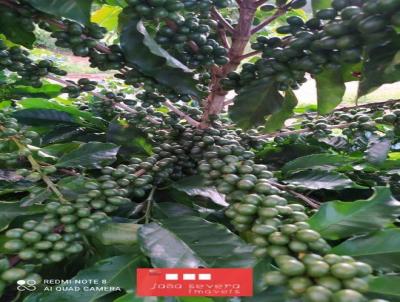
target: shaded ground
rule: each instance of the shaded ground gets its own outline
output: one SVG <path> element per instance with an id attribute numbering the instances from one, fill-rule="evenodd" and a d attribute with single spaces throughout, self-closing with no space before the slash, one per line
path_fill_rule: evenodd
<path id="1" fill-rule="evenodd" d="M 89 58 L 77 57 L 69 54 L 65 56 L 68 65 L 72 68 L 72 73 L 70 70 L 66 78 L 72 80 L 77 80 L 86 77 L 96 81 L 100 81 L 109 78 L 113 78 L 113 72 L 102 72 L 95 69 L 91 68 L 88 59 Z M 77 67 L 77 69 L 73 70 L 74 67 Z"/>
<path id="2" fill-rule="evenodd" d="M 65 51 L 63 50 L 53 51 L 41 48 L 37 48 L 32 51 L 33 55 L 42 59 L 49 59 L 55 62 L 60 67 L 68 72 L 67 79 L 76 80 L 83 77 L 87 77 L 97 81 L 112 77 L 113 72 L 102 72 L 96 69 L 90 67 L 90 64 L 88 58 L 74 56 L 71 52 Z"/>
<path id="3" fill-rule="evenodd" d="M 70 80 L 74 80 L 75 81 L 81 78 L 90 78 L 91 80 L 100 81 L 104 80 L 108 78 L 112 78 L 112 74 L 104 73 L 93 74 L 89 73 L 69 73 L 65 78 Z"/>

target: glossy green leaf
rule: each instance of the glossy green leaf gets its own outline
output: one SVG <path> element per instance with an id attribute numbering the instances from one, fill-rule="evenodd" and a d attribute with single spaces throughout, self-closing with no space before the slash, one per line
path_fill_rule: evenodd
<path id="1" fill-rule="evenodd" d="M 400 70 L 399 66 L 400 62 L 400 36 L 398 36 L 389 43 L 367 50 L 365 62 L 361 71 L 361 78 L 358 91 L 358 98 L 373 91 L 382 85 L 397 82 L 400 78 Z"/>
<path id="2" fill-rule="evenodd" d="M 172 184 L 172 187 L 180 191 L 182 191 L 191 196 L 201 196 L 209 198 L 217 204 L 224 206 L 228 205 L 225 200 L 225 196 L 220 193 L 213 187 L 209 187 L 205 186 L 201 177 L 197 176 L 193 176 L 191 177 L 187 177 L 181 180 L 177 181 Z"/>
<path id="3" fill-rule="evenodd" d="M 14 95 L 32 98 L 53 98 L 59 95 L 60 95 L 62 86 L 55 84 L 48 84 L 44 83 L 41 88 L 36 88 L 28 86 L 15 86 L 11 87 L 10 92 L 10 93 Z"/>
<path id="4" fill-rule="evenodd" d="M 7 47 L 10 47 L 17 46 L 17 44 L 10 41 L 10 39 L 9 41 L 5 35 L 0 33 L 0 38 Z M 7 78 L 5 75 L 4 71 L 3 69 L 0 73 L 0 82 L 1 84 L 6 83 L 8 79 Z"/>
<path id="5" fill-rule="evenodd" d="M 28 207 L 33 205 L 42 203 L 49 199 L 52 195 L 51 191 L 47 190 L 47 188 L 43 188 L 43 189 L 35 191 L 35 194 L 30 194 L 21 199 L 20 202 L 21 207 Z"/>
<path id="6" fill-rule="evenodd" d="M 2 110 L 11 106 L 11 101 L 0 101 L 0 110 Z"/>
<path id="7" fill-rule="evenodd" d="M 135 154 L 147 155 L 152 154 L 152 146 L 145 133 L 138 128 L 131 124 L 126 124 L 119 120 L 115 119 L 109 124 L 106 135 L 107 135 L 107 141 L 121 146 L 120 154 L 124 154 L 127 156 L 132 156 Z"/>
<path id="8" fill-rule="evenodd" d="M 64 290 L 56 291 L 56 290 L 34 294 L 29 296 L 22 301 L 27 302 L 40 302 L 44 301 L 49 302 L 93 302 L 97 299 L 110 293 L 110 290 L 84 290 L 84 287 L 91 286 L 81 281 L 84 280 L 97 280 L 98 284 L 97 286 L 104 286 L 118 288 L 121 290 L 131 290 L 136 288 L 136 269 L 142 267 L 147 267 L 147 262 L 142 255 L 124 255 L 109 258 L 99 261 L 93 266 L 80 271 L 76 276 L 71 279 L 72 284 L 67 284 L 57 285 L 65 289 Z M 67 290 L 67 287 L 76 286 L 77 290 Z"/>
<path id="9" fill-rule="evenodd" d="M 252 84 L 244 87 L 234 99 L 234 104 L 229 107 L 229 114 L 233 121 L 241 128 L 248 129 L 256 125 L 264 124 L 266 116 L 278 111 L 282 107 L 283 97 L 269 79 L 265 81 L 260 81 L 255 84 Z"/>
<path id="10" fill-rule="evenodd" d="M 105 0 L 103 1 L 109 5 L 115 6 L 126 7 L 127 5 L 126 1 L 124 0 Z"/>
<path id="11" fill-rule="evenodd" d="M 28 48 L 32 48 L 32 46 L 36 38 L 33 32 L 27 31 L 24 27 L 20 22 L 17 16 L 13 14 L 9 8 L 0 4 L 0 33 L 4 34 L 6 38 L 15 44 L 22 45 Z"/>
<path id="12" fill-rule="evenodd" d="M 199 257 L 198 257 L 194 251 L 172 233 L 156 223 L 152 223 L 144 226 L 139 230 L 139 242 L 141 245 L 144 252 L 151 260 L 153 267 L 192 267 L 207 266 L 205 262 Z"/>
<path id="13" fill-rule="evenodd" d="M 83 176 L 68 176 L 70 177 L 65 177 L 61 179 L 61 180 L 57 182 L 57 187 L 58 187 L 60 191 L 67 200 L 70 200 L 75 201 L 79 194 L 83 194 L 88 192 L 89 190 L 84 186 L 85 184 L 88 180 L 89 179 Z"/>
<path id="14" fill-rule="evenodd" d="M 78 142 L 68 142 L 70 143 L 54 144 L 53 144 L 49 146 L 41 148 L 38 152 L 38 154 L 39 152 L 41 157 L 56 159 L 67 153 L 71 152 L 76 149 L 82 144 Z"/>
<path id="15" fill-rule="evenodd" d="M 353 163 L 356 159 L 344 155 L 324 153 L 314 154 L 300 157 L 288 162 L 282 167 L 281 171 L 284 173 L 290 173 L 295 172 L 299 170 L 310 169 L 310 168 L 315 169 L 320 169 L 324 170 L 329 169 L 333 167 L 343 166 L 344 165 Z"/>
<path id="16" fill-rule="evenodd" d="M 314 13 L 321 9 L 330 8 L 331 6 L 331 0 L 312 0 L 311 2 L 312 8 Z"/>
<path id="17" fill-rule="evenodd" d="M 276 146 L 272 146 L 267 143 L 262 150 L 257 153 L 257 157 L 265 163 L 273 163 L 274 165 L 283 166 L 287 162 L 295 159 L 299 157 L 308 155 L 316 153 L 320 153 L 324 150 L 321 147 L 303 144 L 300 142 L 295 142 L 297 143 L 284 144 Z"/>
<path id="18" fill-rule="evenodd" d="M 138 297 L 134 294 L 136 293 L 128 293 L 114 300 L 113 302 L 145 302 L 144 300 L 145 298 Z M 150 300 L 152 298 L 151 296 Z"/>
<path id="19" fill-rule="evenodd" d="M 200 93 L 196 87 L 197 82 L 193 79 L 193 75 L 187 67 L 171 56 L 163 49 L 150 37 L 141 21 L 136 19 L 132 19 L 123 26 L 123 30 L 121 34 L 121 45 L 127 61 L 130 66 L 137 68 L 145 74 L 156 79 L 157 81 L 170 87 L 180 93 L 192 95 L 197 98 L 200 98 Z"/>
<path id="20" fill-rule="evenodd" d="M 342 102 L 346 89 L 343 78 L 341 70 L 329 70 L 327 69 L 315 76 L 317 91 L 317 95 L 318 113 L 322 114 L 326 114 L 330 112 L 335 108 Z"/>
<path id="21" fill-rule="evenodd" d="M 157 302 L 157 297 L 138 297 L 134 294 L 136 293 L 128 293 L 114 300 L 113 302 Z"/>
<path id="22" fill-rule="evenodd" d="M 273 113 L 272 115 L 268 117 L 266 122 L 264 126 L 265 130 L 265 132 L 270 132 L 274 131 L 279 130 L 283 127 L 286 120 L 291 117 L 294 113 L 294 109 L 298 103 L 298 100 L 296 96 L 293 92 L 292 90 L 288 90 L 287 92 L 286 90 L 285 96 L 283 100 L 282 106 L 278 111 Z"/>
<path id="23" fill-rule="evenodd" d="M 151 53 L 157 56 L 165 59 L 165 62 L 167 66 L 175 68 L 178 68 L 185 72 L 190 73 L 191 71 L 188 67 L 183 64 L 178 60 L 172 56 L 158 44 L 156 42 L 149 34 L 143 22 L 139 21 L 136 27 L 139 33 L 142 34 L 143 38 L 143 44 L 148 47 Z"/>
<path id="24" fill-rule="evenodd" d="M 101 225 L 99 229 L 93 236 L 99 240 L 102 244 L 107 245 L 134 245 L 137 241 L 137 232 L 140 226 L 140 225 L 132 223 L 109 223 Z"/>
<path id="25" fill-rule="evenodd" d="M 92 0 L 27 0 L 27 2 L 37 9 L 44 12 L 49 14 L 74 20 L 79 22 L 83 24 L 90 24 L 90 16 L 91 10 Z"/>
<path id="26" fill-rule="evenodd" d="M 360 186 L 355 183 L 349 178 L 343 174 L 336 172 L 332 171 L 310 170 L 304 170 L 306 171 L 301 171 L 294 174 L 289 177 L 284 179 L 284 182 L 295 185 L 298 185 L 306 187 L 311 190 L 317 190 L 321 189 L 332 190 L 339 190 L 347 188 L 365 188 Z"/>
<path id="27" fill-rule="evenodd" d="M 384 276 L 375 277 L 371 278 L 369 282 L 369 293 L 375 294 L 379 297 L 386 299 L 390 301 L 400 301 L 400 286 L 399 288 L 400 280 L 400 275 L 382 275 Z"/>
<path id="28" fill-rule="evenodd" d="M 358 81 L 359 79 L 359 74 L 360 74 L 363 67 L 364 62 L 362 61 L 358 63 L 342 63 L 341 65 L 341 69 L 340 69 L 344 82 Z"/>
<path id="29" fill-rule="evenodd" d="M 9 193 L 21 192 L 25 192 L 32 188 L 33 184 L 32 182 L 27 181 L 23 180 L 15 182 L 11 182 L 6 180 L 0 180 L 0 196 L 5 195 Z"/>
<path id="30" fill-rule="evenodd" d="M 75 167 L 96 168 L 100 168 L 106 165 L 108 165 L 114 162 L 119 149 L 119 147 L 114 144 L 110 143 L 91 142 L 86 144 L 82 144 L 80 147 L 69 153 L 61 157 L 56 165 L 58 167 Z"/>
<path id="31" fill-rule="evenodd" d="M 197 214 L 195 210 L 189 207 L 179 203 L 173 202 L 162 202 L 160 203 L 156 203 L 153 208 L 153 216 L 158 217 L 165 218 L 178 217 L 186 215 L 187 216 L 196 216 Z"/>
<path id="32" fill-rule="evenodd" d="M 59 125 L 54 127 L 51 131 L 42 136 L 42 145 L 46 145 L 56 143 L 60 143 L 72 141 L 76 140 L 80 140 L 80 138 L 91 132 L 88 128 L 81 127 L 78 125 Z"/>
<path id="33" fill-rule="evenodd" d="M 38 205 L 36 205 L 28 207 L 21 207 L 21 203 L 9 202 L 0 202 L 0 230 L 2 230 L 8 226 L 16 217 L 20 216 L 36 214 L 44 213 L 44 206 Z"/>
<path id="34" fill-rule="evenodd" d="M 36 126 L 40 126 L 44 124 L 59 123 L 67 123 L 71 124 L 75 123 L 74 118 L 68 113 L 51 109 L 25 109 L 14 112 L 13 116 L 18 119 L 19 122 L 25 124 Z"/>
<path id="35" fill-rule="evenodd" d="M 139 241 L 145 254 L 150 258 L 154 267 L 197 267 L 201 266 L 208 267 L 252 267 L 255 263 L 252 253 L 253 248 L 240 239 L 238 236 L 232 233 L 224 226 L 216 223 L 212 223 L 198 217 L 188 216 L 183 216 L 169 219 L 161 220 L 161 225 L 155 223 L 151 223 L 143 226 L 139 231 Z"/>
<path id="36" fill-rule="evenodd" d="M 122 9 L 121 7 L 115 6 L 103 5 L 102 7 L 92 13 L 91 20 L 91 21 L 96 23 L 110 31 L 112 31 L 116 30 L 118 26 L 118 22 L 119 14 L 121 13 Z"/>
<path id="37" fill-rule="evenodd" d="M 385 187 L 376 187 L 372 196 L 366 200 L 359 200 L 351 202 L 333 201 L 323 203 L 317 213 L 310 218 L 309 222 L 312 228 L 318 231 L 324 238 L 335 240 L 352 236 L 369 233 L 378 230 L 382 228 L 394 220 L 400 213 L 400 202 L 393 197 L 389 188 Z"/>
<path id="38" fill-rule="evenodd" d="M 352 256 L 368 263 L 377 268 L 392 271 L 396 271 L 400 270 L 400 229 L 394 228 L 392 229 L 387 229 L 379 231 L 367 236 L 357 237 L 353 239 L 348 239 L 331 250 L 333 252 L 342 255 Z"/>
<path id="39" fill-rule="evenodd" d="M 272 270 L 272 266 L 271 259 L 272 258 L 266 257 L 265 258 L 259 259 L 256 265 L 254 266 L 253 271 L 253 293 L 256 294 L 263 292 L 268 286 L 265 283 L 264 277 L 265 273 Z"/>
<path id="40" fill-rule="evenodd" d="M 99 118 L 94 116 L 89 112 L 80 110 L 76 107 L 63 105 L 54 101 L 41 98 L 26 98 L 18 102 L 18 103 L 22 108 L 27 109 L 40 109 L 55 110 L 69 114 L 73 118 L 74 122 L 84 125 L 88 123 L 100 129 L 104 129 L 105 127 L 104 121 Z"/>

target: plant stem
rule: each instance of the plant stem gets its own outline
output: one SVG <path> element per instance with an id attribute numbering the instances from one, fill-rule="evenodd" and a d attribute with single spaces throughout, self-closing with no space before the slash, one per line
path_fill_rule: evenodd
<path id="1" fill-rule="evenodd" d="M 231 24 L 228 23 L 228 22 L 220 13 L 214 6 L 211 11 L 211 15 L 217 22 L 223 26 L 225 30 L 231 33 L 234 33 L 235 29 L 233 28 Z"/>
<path id="2" fill-rule="evenodd" d="M 41 178 L 46 184 L 49 189 L 57 196 L 61 203 L 68 203 L 68 202 L 64 197 L 57 187 L 47 175 L 43 173 L 43 172 L 39 163 L 34 159 L 32 155 L 28 155 L 27 158 L 33 170 L 39 173 L 41 177 Z M 24 151 L 28 148 L 22 144 L 20 142 L 17 138 L 13 137 L 11 139 L 16 145 L 20 151 Z M 4 127 L 0 125 L 0 130 L 3 131 L 6 129 Z"/>
<path id="3" fill-rule="evenodd" d="M 309 197 L 297 192 L 293 190 L 287 189 L 287 186 L 284 187 L 286 187 L 285 189 L 288 193 L 305 202 L 306 204 L 315 209 L 317 209 L 320 207 L 320 203 L 317 201 Z"/>
<path id="4" fill-rule="evenodd" d="M 226 36 L 226 31 L 224 27 L 220 25 L 218 25 L 217 32 L 220 40 L 224 48 L 229 49 L 230 47 L 230 43 L 228 41 L 227 34 Z"/>
<path id="5" fill-rule="evenodd" d="M 268 1 L 269 0 L 259 0 L 254 4 L 258 7 L 262 5 Z"/>
<path id="6" fill-rule="evenodd" d="M 282 189 L 299 199 L 303 201 L 308 205 L 311 207 L 316 209 L 319 208 L 320 204 L 318 201 L 303 194 L 297 192 L 293 190 L 289 189 L 287 185 L 283 185 L 272 181 L 268 183 L 270 183 L 280 189 Z"/>
<path id="7" fill-rule="evenodd" d="M 267 25 L 271 23 L 279 17 L 286 13 L 290 7 L 290 3 L 289 3 L 284 6 L 285 7 L 278 8 L 274 15 L 271 16 L 266 19 L 252 29 L 251 32 L 252 34 L 256 33 L 262 29 Z"/>
<path id="8" fill-rule="evenodd" d="M 241 56 L 240 59 L 240 60 L 247 59 L 245 58 L 251 57 L 257 55 L 261 53 L 261 51 L 257 50 L 250 52 Z"/>
<path id="9" fill-rule="evenodd" d="M 236 70 L 242 60 L 250 56 L 256 55 L 258 52 L 253 52 L 243 55 L 244 51 L 250 39 L 251 35 L 263 28 L 285 13 L 290 9 L 292 1 L 279 8 L 274 15 L 268 18 L 253 28 L 252 27 L 253 20 L 258 6 L 262 4 L 260 1 L 254 1 L 238 1 L 239 7 L 239 20 L 237 25 L 232 33 L 232 42 L 229 50 L 228 55 L 230 61 L 225 65 L 219 68 L 217 67 L 212 68 L 211 73 L 210 93 L 206 100 L 203 103 L 204 110 L 200 127 L 204 129 L 208 127 L 210 123 L 210 118 L 218 114 L 223 110 L 225 102 L 225 97 L 227 93 L 221 86 L 221 79 L 227 76 L 228 73 Z"/>
<path id="10" fill-rule="evenodd" d="M 170 101 L 166 101 L 165 103 L 164 101 L 164 105 L 169 109 L 175 113 L 179 116 L 186 120 L 189 124 L 195 127 L 198 127 L 199 123 L 199 122 L 190 117 L 189 115 L 183 112 L 174 106 Z"/>
<path id="11" fill-rule="evenodd" d="M 234 71 L 239 65 L 241 61 L 241 56 L 242 56 L 251 36 L 251 27 L 257 8 L 254 1 L 239 1 L 239 20 L 232 34 L 232 41 L 231 46 L 228 52 L 228 57 L 230 61 L 222 67 L 213 67 L 211 71 L 211 75 L 210 94 L 203 104 L 204 110 L 200 127 L 205 128 L 209 127 L 211 117 L 218 114 L 223 110 L 225 98 L 227 93 L 222 87 L 220 81 L 230 72 Z"/>
<path id="12" fill-rule="evenodd" d="M 89 253 L 93 255 L 95 255 L 96 252 L 92 245 L 91 246 L 90 242 L 85 234 L 83 234 L 81 238 L 88 248 Z"/>
<path id="13" fill-rule="evenodd" d="M 27 158 L 29 162 L 31 165 L 32 169 L 40 174 L 42 179 L 46 184 L 49 189 L 57 196 L 61 203 L 68 203 L 68 202 L 64 197 L 57 187 L 46 174 L 45 175 L 41 169 L 41 167 L 38 163 L 33 157 L 32 155 L 28 155 Z M 12 140 L 17 146 L 19 150 L 24 151 L 26 150 L 26 147 L 19 142 L 17 138 L 11 138 Z M 4 130 L 5 129 L 1 126 L 0 125 L 0 130 Z"/>
<path id="14" fill-rule="evenodd" d="M 156 188 L 157 187 L 153 187 L 150 192 L 149 195 L 146 200 L 146 208 L 144 218 L 145 216 L 145 222 L 146 224 L 150 222 L 151 214 L 151 209 L 154 195 Z"/>

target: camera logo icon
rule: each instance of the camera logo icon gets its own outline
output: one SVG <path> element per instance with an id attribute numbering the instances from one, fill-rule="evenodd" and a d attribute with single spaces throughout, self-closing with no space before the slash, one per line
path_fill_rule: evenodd
<path id="1" fill-rule="evenodd" d="M 36 289 L 36 281 L 34 280 L 18 280 L 17 283 L 17 290 L 20 291 L 35 291 Z"/>

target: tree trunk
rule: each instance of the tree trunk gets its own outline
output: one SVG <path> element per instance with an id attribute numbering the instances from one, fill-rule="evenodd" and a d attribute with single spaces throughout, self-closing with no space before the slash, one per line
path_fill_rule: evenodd
<path id="1" fill-rule="evenodd" d="M 216 67 L 212 69 L 212 75 L 210 87 L 210 93 L 204 103 L 204 112 L 201 123 L 201 128 L 207 128 L 210 123 L 210 117 L 218 114 L 223 110 L 225 98 L 227 93 L 221 86 L 221 79 L 225 78 L 228 73 L 234 71 L 239 65 L 241 61 L 241 56 L 242 56 L 251 36 L 251 30 L 255 13 L 257 8 L 253 1 L 243 0 L 239 8 L 240 12 L 239 20 L 232 36 L 232 43 L 228 52 L 228 56 L 230 60 L 227 64 L 221 67 Z"/>

